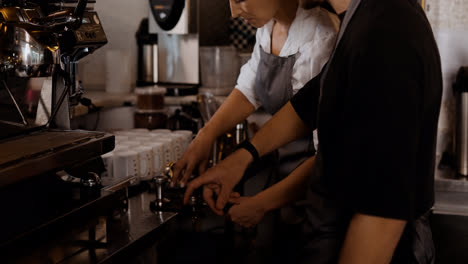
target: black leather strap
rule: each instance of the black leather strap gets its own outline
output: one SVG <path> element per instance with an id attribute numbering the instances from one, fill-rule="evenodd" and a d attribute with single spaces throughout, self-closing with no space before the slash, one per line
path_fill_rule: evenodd
<path id="1" fill-rule="evenodd" d="M 257 162 L 260 158 L 259 154 L 255 147 L 249 140 L 246 140 L 242 142 L 237 146 L 237 150 L 238 149 L 242 148 L 247 150 L 252 156 L 253 158 L 253 162 Z"/>

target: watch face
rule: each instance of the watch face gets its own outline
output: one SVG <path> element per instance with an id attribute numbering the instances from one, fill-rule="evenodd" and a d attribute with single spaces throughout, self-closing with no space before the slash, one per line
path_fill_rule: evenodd
<path id="1" fill-rule="evenodd" d="M 150 7 L 152 11 L 154 17 L 157 23 L 162 29 L 167 31 L 173 29 L 177 24 L 181 16 L 182 12 L 185 7 L 185 0 L 150 0 Z"/>

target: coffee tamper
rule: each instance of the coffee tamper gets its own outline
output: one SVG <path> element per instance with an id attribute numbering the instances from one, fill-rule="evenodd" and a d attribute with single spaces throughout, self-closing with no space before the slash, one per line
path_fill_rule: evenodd
<path id="1" fill-rule="evenodd" d="M 156 195 L 156 199 L 155 204 L 157 207 L 158 208 L 162 208 L 163 206 L 163 186 L 167 181 L 168 180 L 166 176 L 164 176 L 160 175 L 162 176 L 157 176 L 153 178 L 154 183 L 155 181 Z"/>

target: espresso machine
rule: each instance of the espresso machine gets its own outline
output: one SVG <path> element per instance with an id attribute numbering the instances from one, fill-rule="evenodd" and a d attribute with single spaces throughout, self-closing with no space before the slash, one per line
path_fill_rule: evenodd
<path id="1" fill-rule="evenodd" d="M 149 0 L 150 7 L 149 22 L 149 34 L 157 34 L 157 45 L 153 45 L 153 52 L 151 56 L 153 63 L 153 81 L 164 86 L 168 89 L 168 94 L 181 95 L 185 92 L 193 89 L 200 83 L 199 64 L 199 45 L 198 14 L 199 0 Z"/>
<path id="2" fill-rule="evenodd" d="M 102 246 L 96 240 L 96 222 L 90 223 L 92 219 L 120 207 L 126 198 L 126 191 L 120 189 L 104 190 L 100 176 L 104 168 L 100 156 L 114 148 L 114 135 L 100 132 L 70 130 L 70 108 L 81 102 L 82 89 L 75 79 L 78 61 L 108 43 L 98 15 L 93 9 L 94 1 L 83 0 L 69 1 L 21 0 L 1 0 L 0 5 L 0 205 L 2 212 L 0 223 L 0 263 L 58 263 L 74 254 L 77 249 Z M 76 238 L 77 230 L 85 230 L 85 237 Z"/>

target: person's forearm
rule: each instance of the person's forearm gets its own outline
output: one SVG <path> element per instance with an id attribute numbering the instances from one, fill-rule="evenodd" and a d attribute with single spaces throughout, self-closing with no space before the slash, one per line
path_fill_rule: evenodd
<path id="1" fill-rule="evenodd" d="M 251 140 L 251 142 L 257 150 L 260 156 L 262 156 L 294 140 L 302 137 L 312 132 L 310 130 L 297 114 L 289 101 L 288 103 L 279 110 L 256 134 Z"/>
<path id="2" fill-rule="evenodd" d="M 237 124 L 245 120 L 251 113 L 255 111 L 255 108 L 242 93 L 238 89 L 234 89 L 224 102 L 209 121 L 207 123 L 200 132 L 207 135 L 211 138 L 215 139 L 217 138 L 230 129 L 231 129 Z"/>
<path id="3" fill-rule="evenodd" d="M 261 206 L 264 210 L 266 212 L 280 208 L 294 201 L 296 201 L 304 197 L 307 187 L 307 183 L 309 178 L 314 171 L 313 169 L 315 165 L 315 156 L 308 159 L 304 162 L 298 167 L 289 175 L 286 178 L 267 189 L 261 192 L 253 198 L 259 201 Z"/>
<path id="4" fill-rule="evenodd" d="M 340 253 L 339 264 L 362 264 L 381 263 L 383 264 L 391 262 L 393 254 L 402 234 L 407 221 L 367 215 L 357 213 L 353 216 L 349 225 L 344 243 Z"/>

